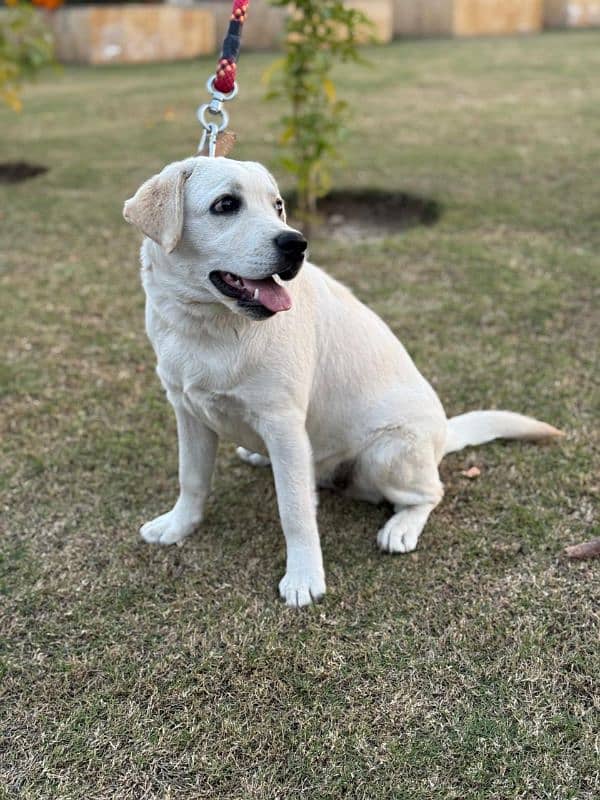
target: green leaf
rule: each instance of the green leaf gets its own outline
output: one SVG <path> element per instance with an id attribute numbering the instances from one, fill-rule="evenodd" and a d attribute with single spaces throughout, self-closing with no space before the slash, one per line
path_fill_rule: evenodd
<path id="1" fill-rule="evenodd" d="M 336 90 L 335 86 L 333 82 L 330 78 L 327 78 L 323 81 L 322 86 L 326 96 L 330 103 L 335 103 L 336 97 Z"/>
<path id="2" fill-rule="evenodd" d="M 283 71 L 285 67 L 286 63 L 286 59 L 282 57 L 277 59 L 265 69 L 261 77 L 261 82 L 263 85 L 267 85 L 271 84 L 273 80 L 276 73 Z"/>

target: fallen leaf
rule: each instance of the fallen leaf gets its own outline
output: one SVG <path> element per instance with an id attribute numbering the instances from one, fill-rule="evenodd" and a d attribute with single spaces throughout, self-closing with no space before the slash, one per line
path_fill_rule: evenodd
<path id="1" fill-rule="evenodd" d="M 586 559 L 600 556 L 600 537 L 582 543 L 568 546 L 564 548 L 564 553 L 568 558 L 577 559 Z"/>
<path id="2" fill-rule="evenodd" d="M 215 154 L 218 158 L 220 156 L 226 157 L 232 150 L 236 142 L 236 134 L 232 131 L 227 130 L 219 133 L 217 138 Z M 197 155 L 208 155 L 208 141 L 205 141 L 204 147 L 202 151 L 198 151 Z"/>

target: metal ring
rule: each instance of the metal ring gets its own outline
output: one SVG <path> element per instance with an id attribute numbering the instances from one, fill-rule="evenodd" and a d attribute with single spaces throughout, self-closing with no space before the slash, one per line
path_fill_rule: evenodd
<path id="1" fill-rule="evenodd" d="M 209 111 L 209 104 L 202 104 L 197 111 L 197 117 L 202 126 L 207 130 L 209 130 L 211 124 L 217 124 L 209 121 L 206 118 L 206 112 Z M 229 120 L 229 116 L 225 109 L 220 109 L 218 112 L 210 111 L 211 116 L 215 116 L 220 115 L 222 119 L 220 124 L 216 127 L 219 132 L 227 128 Z"/>
<path id="2" fill-rule="evenodd" d="M 237 82 L 234 82 L 234 87 L 229 93 L 225 94 L 219 91 L 214 88 L 214 83 L 217 77 L 216 74 L 209 77 L 206 84 L 206 88 L 208 92 L 214 96 L 218 97 L 219 100 L 224 101 L 231 100 L 237 95 L 238 91 L 238 86 Z"/>

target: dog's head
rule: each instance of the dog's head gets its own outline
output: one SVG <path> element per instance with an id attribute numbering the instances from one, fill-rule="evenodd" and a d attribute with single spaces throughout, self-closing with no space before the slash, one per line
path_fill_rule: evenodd
<path id="1" fill-rule="evenodd" d="M 263 166 L 254 162 L 240 162 L 223 158 L 195 157 L 171 164 L 143 184 L 132 198 L 125 202 L 123 213 L 125 218 L 161 247 L 165 255 L 170 273 L 169 281 L 180 298 L 189 303 L 214 303 L 216 299 L 232 310 L 255 319 L 265 319 L 292 306 L 292 298 L 282 283 L 294 279 L 303 264 L 307 243 L 302 234 L 287 225 L 284 206 L 275 180 Z"/>

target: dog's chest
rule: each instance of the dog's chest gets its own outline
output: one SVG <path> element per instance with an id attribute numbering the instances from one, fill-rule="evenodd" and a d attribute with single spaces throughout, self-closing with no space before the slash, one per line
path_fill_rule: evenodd
<path id="1" fill-rule="evenodd" d="M 233 441 L 248 447 L 257 447 L 259 442 L 252 423 L 254 414 L 242 390 L 244 374 L 238 363 L 226 358 L 221 352 L 184 347 L 178 342 L 154 342 L 158 360 L 158 373 L 162 383 L 173 400 L 181 403 L 188 412 L 203 421 L 222 438 Z"/>
<path id="2" fill-rule="evenodd" d="M 221 438 L 253 450 L 261 450 L 263 446 L 262 440 L 257 433 L 253 424 L 254 415 L 247 405 L 237 394 L 229 392 L 209 392 L 195 385 L 185 387 L 182 396 L 184 406 L 188 412 L 200 419 Z"/>
<path id="3" fill-rule="evenodd" d="M 238 397 L 227 392 L 219 391 L 209 391 L 196 384 L 185 386 L 182 393 L 183 404 L 191 414 L 204 418 L 208 426 L 224 438 L 235 438 L 241 429 L 247 425 L 247 410 Z"/>

